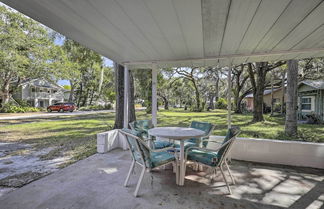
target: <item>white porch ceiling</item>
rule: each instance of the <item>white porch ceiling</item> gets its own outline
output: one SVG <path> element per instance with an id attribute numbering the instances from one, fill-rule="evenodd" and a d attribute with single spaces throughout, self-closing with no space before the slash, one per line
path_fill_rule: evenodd
<path id="1" fill-rule="evenodd" d="M 222 66 L 235 65 L 245 62 L 286 60 L 286 59 L 324 56 L 324 5 L 323 0 L 73 0 L 1 0 L 2 2 L 76 41 L 119 63 L 129 64 L 133 67 L 148 67 L 155 62 L 159 67 L 208 66 L 218 65 Z"/>

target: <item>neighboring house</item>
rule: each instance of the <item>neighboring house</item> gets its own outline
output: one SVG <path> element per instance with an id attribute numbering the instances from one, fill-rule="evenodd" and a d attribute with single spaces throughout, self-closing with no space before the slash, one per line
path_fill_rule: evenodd
<path id="1" fill-rule="evenodd" d="M 323 121 L 324 119 L 324 80 L 307 80 L 300 82 L 298 86 L 298 119 L 300 120 L 305 119 L 305 115 L 315 114 L 319 119 Z"/>
<path id="2" fill-rule="evenodd" d="M 281 104 L 282 98 L 282 88 L 277 88 L 273 90 L 273 100 L 274 104 Z M 265 106 L 271 107 L 271 89 L 268 89 L 264 91 L 264 95 L 263 97 Z M 246 105 L 247 110 L 252 111 L 253 111 L 253 94 L 249 94 L 244 98 Z M 284 103 L 286 100 L 286 93 L 284 96 Z"/>
<path id="3" fill-rule="evenodd" d="M 18 90 L 13 94 L 13 98 L 17 100 L 25 100 L 29 104 L 32 106 L 37 107 L 46 107 L 53 104 L 57 102 L 63 102 L 64 100 L 64 95 L 65 89 L 59 85 L 55 84 L 44 79 L 33 79 L 22 82 L 18 87 Z"/>

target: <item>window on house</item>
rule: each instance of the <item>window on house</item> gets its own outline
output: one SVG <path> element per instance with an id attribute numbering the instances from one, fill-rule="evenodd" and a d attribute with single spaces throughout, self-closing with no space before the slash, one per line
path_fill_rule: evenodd
<path id="1" fill-rule="evenodd" d="M 32 88 L 32 92 L 35 92 L 35 88 Z"/>
<path id="2" fill-rule="evenodd" d="M 301 99 L 301 109 L 304 110 L 312 110 L 312 98 L 310 97 L 304 97 L 302 98 Z"/>

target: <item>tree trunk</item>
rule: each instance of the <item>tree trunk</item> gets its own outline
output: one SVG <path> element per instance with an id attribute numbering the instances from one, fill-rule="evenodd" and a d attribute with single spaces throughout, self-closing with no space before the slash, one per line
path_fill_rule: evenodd
<path id="1" fill-rule="evenodd" d="M 214 109 L 214 96 L 215 95 L 211 94 L 209 96 L 209 109 Z"/>
<path id="2" fill-rule="evenodd" d="M 285 76 L 286 72 L 285 69 L 282 73 L 282 80 L 281 85 L 282 91 L 281 106 L 281 114 L 284 115 L 284 110 L 285 110 L 284 106 L 285 102 Z"/>
<path id="3" fill-rule="evenodd" d="M 71 89 L 70 92 L 68 101 L 71 102 L 73 101 L 73 97 L 74 91 L 75 85 L 74 87 L 75 84 L 70 80 Z"/>
<path id="4" fill-rule="evenodd" d="M 116 99 L 115 116 L 115 120 L 114 129 L 121 129 L 123 128 L 124 110 L 124 68 L 123 66 L 116 63 L 114 63 L 115 75 L 115 85 Z"/>
<path id="5" fill-rule="evenodd" d="M 114 129 L 119 129 L 123 128 L 124 112 L 124 75 L 125 71 L 124 66 L 114 63 L 115 75 L 115 84 L 116 98 L 115 119 Z M 136 120 L 135 110 L 134 99 L 134 81 L 133 76 L 131 72 L 129 72 L 130 79 L 130 91 L 128 95 L 129 95 L 129 114 L 128 112 L 129 118 L 129 122 Z"/>
<path id="6" fill-rule="evenodd" d="M 90 91 L 89 88 L 88 88 L 84 97 L 83 98 L 82 106 L 86 106 L 87 104 L 87 103 L 89 92 Z"/>
<path id="7" fill-rule="evenodd" d="M 219 78 L 217 78 L 216 82 L 215 86 L 216 85 L 215 99 L 216 104 L 217 103 L 219 98 Z"/>
<path id="8" fill-rule="evenodd" d="M 84 84 L 80 83 L 80 86 L 78 94 L 78 99 L 77 106 L 80 107 L 81 99 L 82 99 L 83 89 L 83 85 Z"/>
<path id="9" fill-rule="evenodd" d="M 89 105 L 93 105 L 92 104 L 94 97 L 94 95 L 95 91 L 94 86 L 91 91 L 91 93 Z"/>
<path id="10" fill-rule="evenodd" d="M 263 112 L 263 97 L 265 86 L 265 82 L 266 76 L 268 69 L 268 63 L 266 62 L 257 62 L 256 65 L 256 72 L 254 73 L 252 69 L 252 65 L 250 62 L 248 65 L 248 70 L 252 86 L 253 94 L 253 118 L 252 122 L 257 122 L 264 121 Z M 256 74 L 256 78 L 255 80 L 255 75 L 253 74 Z"/>
<path id="11" fill-rule="evenodd" d="M 287 79 L 287 92 L 286 111 L 285 132 L 286 136 L 296 136 L 297 134 L 297 99 L 298 95 L 297 91 L 298 79 L 298 62 L 295 60 L 290 60 L 286 63 L 288 64 Z"/>
<path id="12" fill-rule="evenodd" d="M 3 83 L 2 91 L 3 95 L 2 96 L 2 105 L 3 105 L 9 102 L 10 95 L 9 88 L 10 90 L 9 86 L 10 88 L 10 83 L 9 81 L 5 81 L 4 85 Z"/>
<path id="13" fill-rule="evenodd" d="M 197 107 L 196 111 L 200 111 L 200 96 L 198 88 L 195 81 L 193 80 L 191 80 L 193 84 L 195 90 L 196 102 L 196 109 Z"/>
<path id="14" fill-rule="evenodd" d="M 129 106 L 129 110 L 128 119 L 129 123 L 134 121 L 136 120 L 135 107 L 135 102 L 134 104 L 135 96 L 134 79 L 133 75 L 131 71 L 129 71 L 129 91 L 130 89 L 128 96 Z"/>
<path id="15" fill-rule="evenodd" d="M 274 73 L 272 71 L 271 78 L 271 116 L 273 116 L 274 110 L 274 100 L 273 102 L 274 98 L 274 91 L 273 93 L 274 87 L 273 81 L 274 77 Z"/>

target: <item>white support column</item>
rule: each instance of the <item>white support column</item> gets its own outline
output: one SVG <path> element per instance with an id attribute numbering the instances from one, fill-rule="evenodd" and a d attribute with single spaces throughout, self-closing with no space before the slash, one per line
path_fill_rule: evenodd
<path id="1" fill-rule="evenodd" d="M 125 72 L 124 73 L 124 122 L 123 126 L 124 128 L 128 128 L 128 117 L 129 119 L 128 115 L 129 111 L 128 112 L 129 108 L 128 100 L 129 90 L 129 72 L 128 67 L 126 64 L 124 67 Z"/>
<path id="2" fill-rule="evenodd" d="M 228 117 L 228 128 L 231 128 L 231 102 L 232 86 L 232 82 L 231 78 L 232 68 L 229 68 L 228 71 L 228 86 L 227 97 Z"/>
<path id="3" fill-rule="evenodd" d="M 157 126 L 157 68 L 155 64 L 152 67 L 152 123 L 155 125 L 153 126 Z"/>

